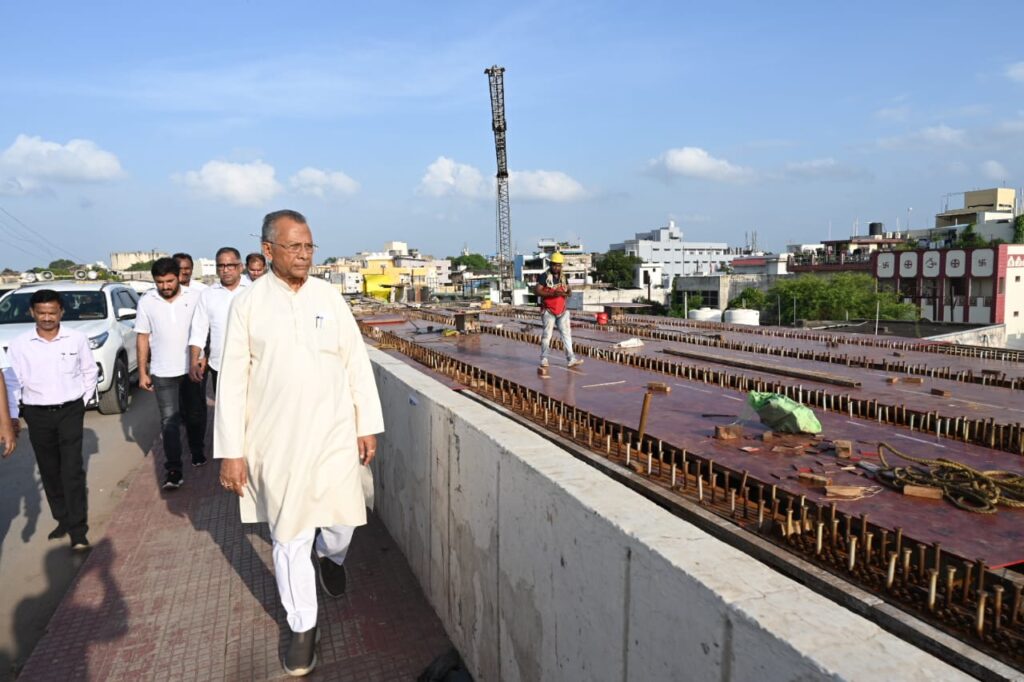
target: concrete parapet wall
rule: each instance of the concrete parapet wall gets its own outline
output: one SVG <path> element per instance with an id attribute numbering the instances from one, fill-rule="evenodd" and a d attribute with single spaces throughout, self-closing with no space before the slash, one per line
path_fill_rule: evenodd
<path id="1" fill-rule="evenodd" d="M 446 387 L 399 360 L 371 349 L 387 425 L 375 463 L 377 511 L 403 552 L 449 634 L 478 680 L 896 680 L 969 679 L 953 668 L 672 515 L 581 462 L 534 433 Z"/>

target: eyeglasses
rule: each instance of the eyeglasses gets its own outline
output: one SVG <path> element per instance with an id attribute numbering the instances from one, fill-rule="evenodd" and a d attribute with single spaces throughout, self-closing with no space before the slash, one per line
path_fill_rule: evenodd
<path id="1" fill-rule="evenodd" d="M 283 244 L 269 240 L 264 240 L 268 243 L 276 245 L 280 247 L 291 255 L 298 255 L 300 251 L 312 254 L 319 247 L 315 244 L 309 243 L 299 243 Z"/>
<path id="2" fill-rule="evenodd" d="M 237 268 L 241 266 L 241 262 L 237 262 L 233 263 L 216 263 L 216 269 L 220 269 Z"/>

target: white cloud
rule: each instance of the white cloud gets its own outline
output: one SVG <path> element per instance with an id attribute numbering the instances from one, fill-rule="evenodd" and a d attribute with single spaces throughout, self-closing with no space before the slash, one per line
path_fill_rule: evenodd
<path id="1" fill-rule="evenodd" d="M 996 133 L 1001 135 L 1014 136 L 1024 133 L 1024 117 L 1020 118 L 1002 121 L 994 128 Z"/>
<path id="2" fill-rule="evenodd" d="M 988 179 L 1000 182 L 1006 181 L 1008 179 L 1009 175 L 1005 167 L 1000 162 L 993 160 L 987 160 L 981 164 L 981 168 L 982 172 Z"/>
<path id="3" fill-rule="evenodd" d="M 867 170 L 844 165 L 831 158 L 822 158 L 804 161 L 787 163 L 784 168 L 784 173 L 790 177 L 802 179 L 818 179 L 842 181 L 847 180 L 869 180 L 874 176 Z"/>
<path id="4" fill-rule="evenodd" d="M 1006 70 L 1006 76 L 1015 82 L 1024 83 L 1024 61 L 1018 62 L 1009 65 Z"/>
<path id="5" fill-rule="evenodd" d="M 0 154 L 0 194 L 25 194 L 46 189 L 47 184 L 51 182 L 79 183 L 108 181 L 122 177 L 124 173 L 117 156 L 101 148 L 90 140 L 74 139 L 65 144 L 44 140 L 40 137 L 20 134 L 10 146 Z"/>
<path id="6" fill-rule="evenodd" d="M 927 127 L 905 135 L 883 138 L 878 141 L 879 146 L 888 149 L 919 148 L 954 147 L 966 146 L 966 131 L 942 124 L 937 126 Z"/>
<path id="7" fill-rule="evenodd" d="M 434 197 L 455 196 L 476 199 L 493 198 L 495 194 L 495 180 L 488 178 L 476 167 L 458 162 L 445 156 L 440 156 L 427 169 L 416 190 L 418 194 Z M 550 201 L 574 201 L 586 197 L 587 193 L 582 184 L 562 171 L 535 170 L 531 171 L 511 171 L 509 178 L 510 194 L 515 199 Z"/>
<path id="8" fill-rule="evenodd" d="M 907 120 L 910 115 L 910 107 L 906 104 L 897 106 L 881 108 L 874 113 L 875 117 L 883 121 L 901 122 Z"/>
<path id="9" fill-rule="evenodd" d="M 271 199 L 282 191 L 282 186 L 275 178 L 275 168 L 259 160 L 249 163 L 234 163 L 216 160 L 206 162 L 198 171 L 190 171 L 174 178 L 204 197 L 218 199 L 224 199 L 240 205 L 258 205 Z"/>
<path id="10" fill-rule="evenodd" d="M 755 176 L 751 169 L 733 164 L 725 160 L 713 157 L 703 149 L 695 147 L 684 147 L 669 150 L 650 162 L 650 166 L 655 169 L 673 175 L 723 182 L 739 182 L 751 179 Z"/>
<path id="11" fill-rule="evenodd" d="M 531 199 L 562 202 L 578 200 L 586 197 L 586 191 L 581 183 L 561 171 L 551 171 L 537 170 L 535 171 L 514 171 L 510 173 L 510 192 L 513 198 Z"/>
<path id="12" fill-rule="evenodd" d="M 445 156 L 439 156 L 428 168 L 417 188 L 417 193 L 433 197 L 457 196 L 472 198 L 480 198 L 494 194 L 493 185 L 485 180 L 480 170 L 470 165 L 459 163 Z"/>
<path id="13" fill-rule="evenodd" d="M 289 178 L 289 184 L 292 189 L 306 195 L 322 198 L 330 194 L 347 195 L 355 194 L 360 188 L 359 183 L 345 173 L 338 171 L 329 171 L 311 167 L 305 167 Z"/>

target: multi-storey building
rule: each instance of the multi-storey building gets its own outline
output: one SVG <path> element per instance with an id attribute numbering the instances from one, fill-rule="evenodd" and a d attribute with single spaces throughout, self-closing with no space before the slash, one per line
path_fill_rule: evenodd
<path id="1" fill-rule="evenodd" d="M 514 261 L 514 278 L 531 289 L 541 274 L 546 271 L 550 263 L 550 256 L 556 251 L 561 252 L 564 258 L 562 270 L 572 286 L 581 286 L 590 282 L 589 275 L 593 265 L 592 254 L 585 251 L 582 243 L 561 241 L 546 238 L 538 240 L 537 251 L 531 254 L 516 254 Z"/>
<path id="2" fill-rule="evenodd" d="M 610 250 L 621 251 L 640 258 L 645 263 L 661 263 L 663 276 L 662 286 L 669 287 L 676 276 L 709 275 L 722 269 L 735 257 L 742 254 L 743 249 L 718 242 L 691 242 L 683 241 L 683 234 L 674 223 L 671 219 L 668 225 L 648 232 L 637 233 L 633 239 L 610 245 Z"/>
<path id="3" fill-rule="evenodd" d="M 111 264 L 111 270 L 120 272 L 127 270 L 133 265 L 156 260 L 163 257 L 167 257 L 171 254 L 156 250 L 149 251 L 121 252 L 113 252 L 110 254 Z"/>
<path id="4" fill-rule="evenodd" d="M 921 317 L 928 320 L 980 324 L 1005 324 L 1008 337 L 1024 335 L 1024 245 L 1002 244 L 995 247 L 935 249 L 919 249 L 895 252 L 878 252 L 872 256 L 871 270 L 882 289 L 898 292 L 901 300 L 918 305 Z"/>

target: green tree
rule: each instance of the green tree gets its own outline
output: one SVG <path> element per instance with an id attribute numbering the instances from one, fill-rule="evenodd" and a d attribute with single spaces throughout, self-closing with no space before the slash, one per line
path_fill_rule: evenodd
<path id="1" fill-rule="evenodd" d="M 46 269 L 53 270 L 69 270 L 77 265 L 74 261 L 67 259 L 58 259 L 49 263 Z"/>
<path id="2" fill-rule="evenodd" d="M 729 301 L 728 308 L 746 308 L 760 311 L 767 306 L 767 295 L 760 290 L 753 287 L 748 287 L 741 292 L 740 295 Z"/>
<path id="3" fill-rule="evenodd" d="M 332 256 L 327 258 L 323 261 L 322 265 L 330 265 L 335 263 L 339 260 L 338 259 L 337 257 Z"/>
<path id="4" fill-rule="evenodd" d="M 130 266 L 127 270 L 130 271 L 149 271 L 152 267 L 154 260 L 147 261 L 136 263 Z"/>
<path id="5" fill-rule="evenodd" d="M 1024 244 L 1024 214 L 1016 216 L 1014 223 L 1013 244 Z"/>
<path id="6" fill-rule="evenodd" d="M 485 271 L 489 271 L 491 268 L 489 263 L 483 255 L 475 253 L 450 258 L 454 267 L 463 266 L 474 272 Z"/>
<path id="7" fill-rule="evenodd" d="M 958 236 L 955 245 L 962 248 L 969 247 L 980 247 L 989 245 L 987 240 L 976 232 L 974 223 L 969 223 Z"/>
<path id="8" fill-rule="evenodd" d="M 609 251 L 598 260 L 595 265 L 595 276 L 597 280 L 618 288 L 632 288 L 634 284 L 635 269 L 643 262 L 638 256 L 628 255 L 621 251 Z"/>
<path id="9" fill-rule="evenodd" d="M 841 320 L 846 318 L 869 319 L 874 317 L 878 304 L 880 317 L 886 319 L 910 320 L 916 318 L 917 312 L 915 305 L 900 303 L 895 292 L 878 292 L 873 278 L 865 273 L 840 273 L 827 278 L 813 275 L 807 275 L 779 280 L 768 292 L 761 312 L 763 320 L 778 324 L 792 324 L 799 319 L 824 320 Z"/>

